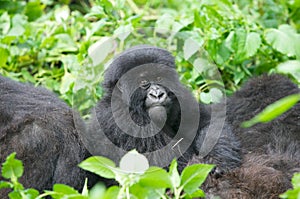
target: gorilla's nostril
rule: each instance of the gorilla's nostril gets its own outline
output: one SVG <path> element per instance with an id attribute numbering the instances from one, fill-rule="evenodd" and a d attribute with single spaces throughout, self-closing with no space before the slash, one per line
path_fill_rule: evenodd
<path id="1" fill-rule="evenodd" d="M 158 98 L 156 97 L 158 96 L 153 93 L 149 93 L 149 96 L 155 99 Z"/>
<path id="2" fill-rule="evenodd" d="M 158 96 L 159 99 L 163 98 L 165 94 L 164 92 L 161 92 Z"/>

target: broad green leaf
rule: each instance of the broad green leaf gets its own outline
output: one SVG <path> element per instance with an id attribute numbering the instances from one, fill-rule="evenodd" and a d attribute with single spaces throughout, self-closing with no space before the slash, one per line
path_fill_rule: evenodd
<path id="1" fill-rule="evenodd" d="M 169 168 L 169 171 L 170 179 L 173 185 L 173 188 L 175 188 L 179 187 L 180 183 L 180 176 L 177 169 L 177 163 L 176 159 L 174 159 L 171 164 Z"/>
<path id="2" fill-rule="evenodd" d="M 24 34 L 25 30 L 24 26 L 27 24 L 26 16 L 20 14 L 16 14 L 12 19 L 12 26 L 8 33 L 8 36 L 20 36 Z"/>
<path id="3" fill-rule="evenodd" d="M 270 29 L 266 30 L 265 35 L 266 41 L 274 48 L 280 52 L 287 55 L 288 56 L 293 56 L 297 55 L 298 58 L 300 58 L 300 52 L 299 48 L 300 44 L 300 34 L 297 34 L 296 30 L 294 28 L 287 24 L 282 24 L 284 25 L 280 25 L 278 29 Z"/>
<path id="4" fill-rule="evenodd" d="M 149 167 L 149 163 L 146 157 L 135 150 L 131 150 L 133 151 L 130 151 L 123 156 L 120 161 L 120 169 L 121 169 L 127 172 L 134 173 L 138 172 L 139 173 L 144 173 Z"/>
<path id="5" fill-rule="evenodd" d="M 37 19 L 43 15 L 43 11 L 46 6 L 47 5 L 41 4 L 39 0 L 34 0 L 36 1 L 30 1 L 26 4 L 25 11 L 25 15 L 28 17 L 28 21 L 33 21 Z"/>
<path id="6" fill-rule="evenodd" d="M 299 188 L 300 188 L 300 173 L 295 173 L 292 179 L 292 184 L 294 189 Z"/>
<path id="7" fill-rule="evenodd" d="M 197 42 L 190 38 L 189 38 L 185 40 L 183 50 L 184 54 L 184 58 L 187 60 L 199 50 L 200 46 Z"/>
<path id="8" fill-rule="evenodd" d="M 290 60 L 288 61 L 287 61 L 278 65 L 277 68 L 276 68 L 279 73 L 288 74 L 292 75 L 300 84 L 300 61 L 298 60 Z"/>
<path id="9" fill-rule="evenodd" d="M 37 190 L 30 188 L 31 189 L 24 190 L 24 194 L 26 195 L 26 199 L 35 199 L 39 196 L 39 192 Z"/>
<path id="10" fill-rule="evenodd" d="M 74 194 L 78 194 L 78 191 L 71 187 L 63 184 L 55 184 L 53 187 L 53 191 L 58 193 L 62 193 L 67 195 Z"/>
<path id="11" fill-rule="evenodd" d="M 246 55 L 245 59 L 246 58 L 253 56 L 256 53 L 259 48 L 261 44 L 261 38 L 259 34 L 255 32 L 251 32 L 247 34 L 246 38 L 246 42 L 244 48 L 244 50 Z"/>
<path id="12" fill-rule="evenodd" d="M 106 191 L 106 189 L 105 185 L 101 182 L 98 183 L 91 188 L 89 192 L 89 198 L 92 199 L 96 199 L 103 198 Z"/>
<path id="13" fill-rule="evenodd" d="M 90 46 L 88 50 L 88 54 L 89 56 L 92 60 L 94 66 L 95 66 L 103 62 L 108 55 L 113 51 L 114 47 L 115 41 L 107 37 L 102 37 L 102 38 Z"/>
<path id="14" fill-rule="evenodd" d="M 150 167 L 145 173 L 145 174 L 141 176 L 139 183 L 143 186 L 145 186 L 155 188 L 170 188 L 172 187 L 172 183 L 169 175 L 164 169 L 157 167 Z"/>
<path id="15" fill-rule="evenodd" d="M 139 184 L 135 184 L 130 187 L 130 192 L 134 197 L 131 198 L 143 199 L 160 199 L 161 197 L 162 196 L 157 193 L 158 190 L 160 194 L 161 193 L 161 189 L 154 189 L 147 187 L 142 186 Z M 164 188 L 162 192 L 164 193 Z"/>
<path id="16" fill-rule="evenodd" d="M 292 179 L 292 181 L 293 189 L 291 189 L 280 195 L 280 198 L 289 199 L 299 199 L 300 197 L 300 173 L 295 173 Z"/>
<path id="17" fill-rule="evenodd" d="M 16 159 L 15 160 L 16 153 L 12 153 L 7 157 L 5 162 L 2 165 L 2 175 L 3 177 L 8 179 L 13 178 L 18 178 L 22 176 L 23 172 L 23 165 L 21 161 Z"/>
<path id="18" fill-rule="evenodd" d="M 70 90 L 71 90 L 71 86 L 74 82 L 76 78 L 70 73 L 68 72 L 66 72 L 62 78 L 60 88 L 60 93 L 63 94 L 64 94 Z"/>
<path id="19" fill-rule="evenodd" d="M 53 191 L 49 191 L 45 192 L 48 193 L 54 199 L 87 199 L 89 198 L 78 193 L 78 191 L 71 187 L 63 184 L 55 184 L 53 187 Z"/>
<path id="20" fill-rule="evenodd" d="M 235 56 L 236 60 L 241 61 L 244 59 L 245 59 L 246 55 L 245 48 L 246 44 L 247 34 L 246 30 L 243 28 L 237 28 L 235 31 L 234 41 L 233 45 L 234 44 Z"/>
<path id="21" fill-rule="evenodd" d="M 159 17 L 156 21 L 155 28 L 155 32 L 159 33 L 164 34 L 168 33 L 172 28 L 174 22 L 174 18 L 168 13 L 166 13 Z"/>
<path id="22" fill-rule="evenodd" d="M 114 31 L 114 35 L 118 37 L 121 41 L 123 41 L 130 35 L 133 30 L 133 28 L 131 24 L 126 24 L 128 25 L 122 25 L 119 27 Z"/>
<path id="23" fill-rule="evenodd" d="M 204 191 L 199 189 L 200 190 L 198 190 L 191 194 L 189 194 L 186 196 L 184 197 L 187 199 L 200 198 L 204 198 L 205 196 L 205 195 Z"/>
<path id="24" fill-rule="evenodd" d="M 295 105 L 300 99 L 300 94 L 294 94 L 283 98 L 266 107 L 264 110 L 251 119 L 242 123 L 242 127 L 247 128 L 252 126 L 258 123 L 264 123 L 269 122 L 282 114 L 287 111 Z"/>
<path id="25" fill-rule="evenodd" d="M 211 94 L 209 93 L 201 92 L 200 94 L 200 98 L 201 102 L 202 102 L 206 104 L 212 103 L 210 102 L 212 101 Z"/>
<path id="26" fill-rule="evenodd" d="M 211 96 L 211 101 L 216 103 L 221 101 L 222 97 L 223 99 L 223 94 L 221 90 L 217 88 L 211 88 L 209 92 Z"/>
<path id="27" fill-rule="evenodd" d="M 57 53 L 61 54 L 63 52 L 75 52 L 79 49 L 78 48 L 76 44 L 69 34 L 61 33 L 63 34 L 58 34 L 54 36 L 57 40 L 55 46 L 54 44 L 53 50 L 52 48 L 54 54 Z"/>
<path id="28" fill-rule="evenodd" d="M 65 6 L 57 7 L 59 8 L 55 9 L 54 16 L 55 16 L 55 20 L 59 23 L 63 23 L 62 22 L 67 20 L 67 19 L 70 15 L 70 10 L 68 6 L 66 4 Z"/>
<path id="29" fill-rule="evenodd" d="M 188 166 L 187 166 L 183 171 L 181 175 L 181 186 L 182 186 L 184 191 L 188 194 L 192 194 L 199 189 L 199 188 L 205 180 L 209 173 L 214 167 L 214 165 L 204 164 L 196 164 Z"/>
<path id="30" fill-rule="evenodd" d="M 99 156 L 94 156 L 85 160 L 79 164 L 79 167 L 85 170 L 89 171 L 98 175 L 102 177 L 110 179 L 114 179 L 115 175 L 113 169 L 117 168 L 116 167 L 114 162 L 107 158 Z"/>
<path id="31" fill-rule="evenodd" d="M 1 48 L 0 46 L 0 58 L 1 56 L 0 63 L 0 67 L 1 67 L 5 66 L 9 56 L 9 51 L 5 48 Z"/>
<path id="32" fill-rule="evenodd" d="M 0 189 L 7 188 L 12 188 L 13 186 L 13 184 L 9 182 L 5 181 L 0 181 Z"/>
<path id="33" fill-rule="evenodd" d="M 118 197 L 118 195 L 120 191 L 120 187 L 116 186 L 113 186 L 109 187 L 104 196 L 102 199 L 117 199 Z"/>
<path id="34" fill-rule="evenodd" d="M 10 18 L 7 12 L 5 12 L 1 15 L 0 20 L 0 30 L 4 36 L 5 35 L 8 33 L 8 32 L 10 28 Z"/>

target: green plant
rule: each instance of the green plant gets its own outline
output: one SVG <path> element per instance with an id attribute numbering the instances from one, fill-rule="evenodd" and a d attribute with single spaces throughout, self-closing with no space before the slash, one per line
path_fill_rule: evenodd
<path id="1" fill-rule="evenodd" d="M 127 153 L 120 161 L 120 167 L 116 167 L 114 162 L 104 157 L 98 156 L 91 157 L 83 161 L 79 166 L 84 169 L 94 173 L 104 178 L 116 180 L 120 186 L 112 186 L 107 188 L 101 183 L 96 184 L 92 189 L 88 190 L 86 181 L 81 193 L 69 186 L 62 184 L 55 184 L 52 191 L 46 190 L 41 195 L 36 189 L 25 189 L 17 180 L 22 176 L 23 170 L 23 166 L 20 160 L 15 159 L 16 152 L 9 155 L 2 166 L 2 176 L 10 181 L 0 181 L 0 189 L 9 188 L 13 190 L 9 195 L 9 199 L 27 199 L 44 198 L 50 196 L 55 199 L 95 199 L 130 198 L 154 198 L 174 199 L 185 198 L 204 197 L 205 193 L 199 188 L 205 180 L 207 176 L 214 166 L 206 164 L 196 164 L 188 166 L 184 169 L 181 175 L 177 172 L 177 163 L 174 159 L 169 168 L 169 172 L 159 167 L 149 167 L 148 160 L 143 156 L 134 150 Z"/>
<path id="2" fill-rule="evenodd" d="M 220 0 L 206 1 L 188 0 L 183 3 L 179 0 L 165 1 L 140 1 L 126 0 L 122 1 L 90 0 L 84 7 L 84 12 L 76 10 L 73 4 L 65 4 L 47 0 L 33 0 L 28 2 L 22 1 L 3 1 L 0 6 L 0 73 L 15 79 L 45 86 L 59 94 L 63 99 L 83 113 L 95 104 L 102 95 L 102 91 L 99 86 L 106 63 L 116 52 L 133 45 L 145 43 L 155 45 L 169 49 L 176 57 L 177 67 L 181 80 L 192 89 L 196 97 L 204 103 L 210 103 L 216 101 L 207 94 L 220 98 L 225 93 L 229 94 L 238 89 L 240 84 L 250 76 L 275 72 L 287 74 L 300 84 L 299 44 L 300 38 L 298 31 L 300 27 L 300 7 L 298 1 L 254 0 Z M 102 45 L 98 55 L 106 55 L 95 64 L 93 60 L 94 55 L 90 52 L 98 45 Z M 112 46 L 108 47 L 102 43 L 109 38 L 113 39 Z M 216 78 L 217 73 L 221 78 Z M 213 75 L 210 70 L 214 69 Z"/>
<path id="3" fill-rule="evenodd" d="M 23 198 L 30 199 L 35 199 L 39 194 L 40 193 L 36 190 L 31 188 L 29 189 L 24 189 L 23 185 L 18 182 L 18 177 L 19 179 L 22 175 L 24 170 L 22 162 L 19 160 L 15 159 L 16 153 L 12 153 L 7 157 L 5 162 L 2 165 L 2 167 L 1 174 L 3 178 L 8 179 L 8 181 L 0 181 L 0 189 L 7 188 L 11 188 L 13 191 L 9 193 L 9 198 L 14 199 L 25 199 Z"/>
<path id="4" fill-rule="evenodd" d="M 120 185 L 120 187 L 113 186 L 108 189 L 109 192 L 112 188 L 116 193 L 114 198 L 166 198 L 175 198 L 173 199 L 185 198 L 204 197 L 205 195 L 203 191 L 199 188 L 205 180 L 207 176 L 214 166 L 205 164 L 196 164 L 188 166 L 184 169 L 180 176 L 177 170 L 177 163 L 174 159 L 171 164 L 168 172 L 161 168 L 157 167 L 148 167 L 148 163 L 144 163 L 146 159 L 143 155 L 139 154 L 135 151 L 131 151 L 121 159 L 120 168 L 116 167 L 112 161 L 106 158 L 97 156 L 91 157 L 81 163 L 79 166 L 84 169 L 92 172 L 106 178 L 115 179 Z"/>
<path id="5" fill-rule="evenodd" d="M 300 197 L 300 173 L 295 173 L 292 179 L 292 181 L 293 189 L 289 190 L 284 193 L 280 195 L 280 198 L 289 199 L 299 199 Z"/>

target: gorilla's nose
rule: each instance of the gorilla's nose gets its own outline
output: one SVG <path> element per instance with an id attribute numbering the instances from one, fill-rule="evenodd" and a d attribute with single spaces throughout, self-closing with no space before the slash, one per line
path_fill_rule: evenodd
<path id="1" fill-rule="evenodd" d="M 167 97 L 167 93 L 166 93 L 165 89 L 162 88 L 162 87 L 155 85 L 153 85 L 149 88 L 148 97 L 152 102 L 160 103 L 164 101 L 165 101 L 166 97 Z"/>

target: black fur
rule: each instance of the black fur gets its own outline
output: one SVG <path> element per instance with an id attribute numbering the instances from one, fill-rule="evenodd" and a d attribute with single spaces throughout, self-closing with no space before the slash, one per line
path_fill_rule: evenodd
<path id="1" fill-rule="evenodd" d="M 183 98 L 192 98 L 191 94 L 179 81 L 178 75 L 175 70 L 175 65 L 173 56 L 166 50 L 150 46 L 140 46 L 129 49 L 117 56 L 106 71 L 103 86 L 105 91 L 105 95 L 97 105 L 95 109 L 95 114 L 89 126 L 90 126 L 88 133 L 90 134 L 87 139 L 89 146 L 97 146 L 97 140 L 107 138 L 107 142 L 111 142 L 123 152 L 136 148 L 139 152 L 147 154 L 154 151 L 158 151 L 171 142 L 173 138 L 176 140 L 176 134 L 182 121 L 181 118 L 183 111 L 178 100 L 177 96 L 183 96 Z M 219 108 L 195 104 L 200 109 L 200 119 L 196 121 L 196 130 L 191 127 L 195 124 L 191 121 L 190 128 L 185 129 L 184 135 L 180 139 L 192 141 L 184 155 L 182 153 L 179 159 L 180 171 L 186 165 L 188 160 L 194 155 L 202 158 L 203 162 L 214 163 L 219 167 L 218 171 L 225 171 L 237 167 L 240 162 L 239 143 L 233 135 L 230 127 L 226 122 L 218 121 L 218 117 L 222 118 L 222 114 L 217 115 L 212 121 L 211 110 Z M 165 106 L 167 118 L 162 130 L 153 136 L 146 138 L 139 138 L 134 135 L 128 135 L 125 129 L 119 127 L 116 123 L 116 119 L 120 119 L 125 125 L 129 126 L 130 132 L 135 132 L 139 134 L 138 128 L 142 127 L 150 123 L 150 117 L 145 107 L 146 93 L 143 89 L 137 88 L 136 90 L 132 88 L 136 85 L 135 81 L 144 74 L 154 84 L 162 86 L 167 91 L 170 103 Z M 209 127 L 213 123 L 217 124 L 208 132 L 222 131 L 220 138 L 215 146 L 208 154 L 201 148 Z M 128 110 L 132 121 L 137 124 L 136 129 L 131 128 L 130 124 L 126 124 L 126 119 L 123 119 L 124 112 L 120 111 L 117 115 L 113 115 L 113 110 L 124 110 Z M 164 79 L 164 75 L 171 77 L 170 83 L 175 89 L 168 88 L 164 83 L 154 83 L 159 75 Z M 138 71 L 135 77 L 121 79 L 123 75 L 135 69 Z M 165 159 L 172 160 L 172 153 L 162 153 L 159 157 L 159 161 Z M 115 107 L 111 104 L 113 98 L 117 98 L 118 102 L 125 106 Z M 103 156 L 103 150 L 99 149 L 94 152 Z M 137 68 L 142 65 L 146 67 L 140 71 Z M 189 133 L 194 130 L 196 131 L 196 136 Z M 117 95 L 112 96 L 115 88 Z M 153 133 L 151 128 L 149 134 Z M 193 107 L 186 107 L 192 110 Z M 159 64 L 159 68 L 155 67 Z M 101 133 L 99 129 L 103 129 Z"/>
<path id="2" fill-rule="evenodd" d="M 251 79 L 238 91 L 228 100 L 228 118 L 233 127 L 234 134 L 240 139 L 243 155 L 243 163 L 240 167 L 231 171 L 217 180 L 210 179 L 211 187 L 206 190 L 211 195 L 218 195 L 224 198 L 258 198 L 262 199 L 277 198 L 291 186 L 290 180 L 294 172 L 300 172 L 300 103 L 296 104 L 293 108 L 269 123 L 259 124 L 249 128 L 240 128 L 242 122 L 250 119 L 260 112 L 267 106 L 280 99 L 291 94 L 300 93 L 299 88 L 286 77 L 278 75 L 263 76 Z"/>
<path id="3" fill-rule="evenodd" d="M 27 188 L 32 187 L 41 191 L 45 189 L 52 190 L 53 183 L 63 183 L 79 189 L 83 188 L 84 179 L 88 176 L 86 172 L 80 169 L 77 165 L 86 158 L 89 154 L 80 141 L 78 132 L 75 127 L 74 123 L 72 110 L 64 103 L 53 94 L 47 90 L 42 88 L 38 88 L 28 84 L 24 84 L 16 82 L 4 77 L 0 76 L 0 163 L 4 162 L 6 157 L 13 152 L 17 152 L 17 158 L 23 161 L 24 167 L 24 175 L 20 178 L 20 182 Z M 8 190 L 1 189 L 0 192 L 1 197 L 6 197 Z"/>

